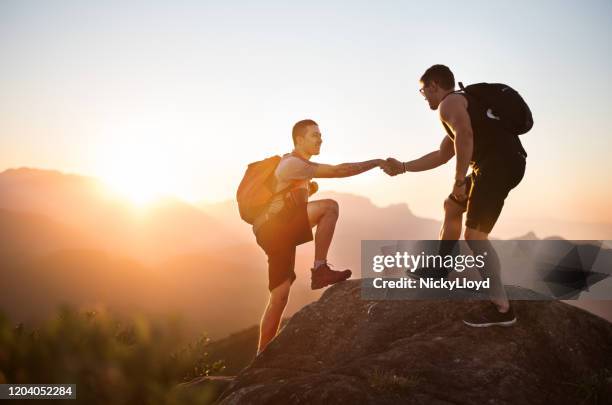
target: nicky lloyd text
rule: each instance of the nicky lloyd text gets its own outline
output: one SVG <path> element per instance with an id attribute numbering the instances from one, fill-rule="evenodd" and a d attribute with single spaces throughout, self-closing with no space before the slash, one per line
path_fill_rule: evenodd
<path id="1" fill-rule="evenodd" d="M 433 278 L 424 278 L 416 279 L 405 277 L 393 279 L 387 279 L 379 277 L 372 280 L 373 287 L 381 289 L 388 288 L 422 289 L 445 289 L 449 290 L 460 289 L 471 289 L 475 290 L 488 289 L 490 284 L 489 278 L 482 280 L 469 280 L 465 278 L 457 278 L 452 280 Z"/>

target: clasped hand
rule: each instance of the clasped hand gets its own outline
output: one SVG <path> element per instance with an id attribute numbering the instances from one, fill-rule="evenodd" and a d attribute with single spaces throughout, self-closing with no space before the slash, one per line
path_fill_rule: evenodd
<path id="1" fill-rule="evenodd" d="M 380 160 L 379 166 L 384 172 L 390 176 L 395 176 L 404 172 L 404 167 L 403 163 L 393 158 L 390 157 L 385 160 Z"/>

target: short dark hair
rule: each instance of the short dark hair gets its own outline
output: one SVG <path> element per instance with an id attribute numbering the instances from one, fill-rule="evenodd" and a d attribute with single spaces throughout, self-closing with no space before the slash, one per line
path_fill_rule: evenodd
<path id="1" fill-rule="evenodd" d="M 452 72 L 446 65 L 436 64 L 427 69 L 422 76 L 420 80 L 426 87 L 432 83 L 430 82 L 435 82 L 442 88 L 446 90 L 450 89 L 454 89 L 455 85 L 455 81 L 454 76 Z"/>
<path id="2" fill-rule="evenodd" d="M 318 125 L 314 120 L 308 119 L 304 119 L 294 124 L 292 131 L 292 137 L 294 145 L 296 145 L 297 139 L 298 136 L 303 134 L 303 133 L 306 128 L 307 127 L 311 125 Z"/>

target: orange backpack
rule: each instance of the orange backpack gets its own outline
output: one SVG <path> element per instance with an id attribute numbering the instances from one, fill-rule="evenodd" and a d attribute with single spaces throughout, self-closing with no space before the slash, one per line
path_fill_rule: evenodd
<path id="1" fill-rule="evenodd" d="M 277 155 L 249 164 L 240 184 L 237 191 L 237 198 L 240 215 L 243 220 L 252 225 L 258 216 L 262 214 L 264 210 L 273 197 L 289 190 L 292 185 L 278 192 L 273 191 L 276 184 L 274 173 L 281 160 L 280 156 Z"/>

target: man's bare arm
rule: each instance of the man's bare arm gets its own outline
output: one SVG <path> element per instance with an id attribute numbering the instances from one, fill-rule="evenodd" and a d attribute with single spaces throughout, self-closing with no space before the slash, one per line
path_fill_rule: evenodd
<path id="1" fill-rule="evenodd" d="M 454 156 L 455 152 L 452 140 L 446 136 L 442 141 L 438 150 L 429 153 L 415 160 L 404 162 L 403 167 L 404 171 L 415 172 L 430 170 L 440 166 L 447 162 Z"/>
<path id="2" fill-rule="evenodd" d="M 445 163 L 454 156 L 454 148 L 452 140 L 446 136 L 442 141 L 438 150 L 429 153 L 417 159 L 406 162 L 401 162 L 393 158 L 387 158 L 388 166 L 382 169 L 389 175 L 394 176 L 408 171 L 413 172 L 426 171 L 437 167 Z"/>
<path id="3" fill-rule="evenodd" d="M 467 102 L 463 96 L 459 95 L 450 95 L 440 106 L 440 117 L 444 123 L 446 123 L 455 136 L 454 147 L 456 157 L 457 155 L 456 166 L 455 180 L 464 180 L 473 154 L 473 132 L 469 115 L 467 111 Z"/>
<path id="4" fill-rule="evenodd" d="M 383 159 L 376 159 L 362 162 L 350 163 L 346 163 L 335 165 L 321 164 L 317 165 L 314 175 L 315 178 L 340 178 L 354 176 L 386 163 Z"/>

